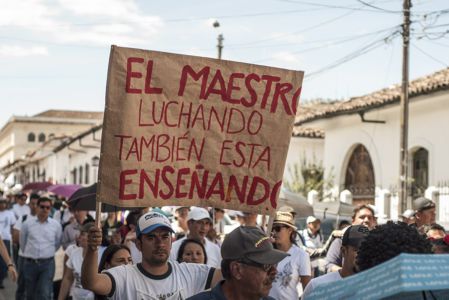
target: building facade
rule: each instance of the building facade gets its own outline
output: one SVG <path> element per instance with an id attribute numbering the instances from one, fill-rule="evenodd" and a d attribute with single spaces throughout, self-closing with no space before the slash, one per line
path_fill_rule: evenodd
<path id="1" fill-rule="evenodd" d="M 63 110 L 49 110 L 33 116 L 12 116 L 0 131 L 0 172 L 8 184 L 33 182 L 38 181 L 53 181 L 54 177 L 49 174 L 50 170 L 57 168 L 56 164 L 50 165 L 42 165 L 42 159 L 53 154 L 53 149 L 63 143 L 71 139 L 75 135 L 79 134 L 101 123 L 103 118 L 103 112 L 97 112 L 71 111 Z"/>
<path id="2" fill-rule="evenodd" d="M 326 170 L 334 169 L 336 188 L 340 191 L 347 190 L 351 192 L 354 204 L 361 203 L 375 204 L 392 217 L 397 217 L 397 189 L 399 184 L 400 164 L 400 86 L 396 85 L 361 97 L 352 98 L 346 101 L 307 106 L 300 108 L 295 124 L 296 128 L 304 127 L 322 130 L 325 134 L 323 145 L 323 162 Z M 408 162 L 409 206 L 412 199 L 423 195 L 431 188 L 437 188 L 449 183 L 449 159 L 446 154 L 449 150 L 449 136 L 445 128 L 449 128 L 449 68 L 413 81 L 409 85 L 410 102 L 409 107 Z M 449 216 L 449 199 L 443 201 L 444 197 L 440 197 L 440 217 Z M 380 201 L 387 192 L 393 197 L 391 203 L 385 204 Z"/>

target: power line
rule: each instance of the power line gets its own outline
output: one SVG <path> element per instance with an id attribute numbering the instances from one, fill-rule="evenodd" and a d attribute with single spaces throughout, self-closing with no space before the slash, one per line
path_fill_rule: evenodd
<path id="1" fill-rule="evenodd" d="M 290 52 L 288 53 L 295 54 L 296 54 L 308 52 L 314 50 L 323 48 L 324 46 L 329 47 L 335 46 L 341 44 L 354 41 L 360 38 L 369 36 L 374 34 L 378 34 L 384 32 L 388 30 L 397 29 L 399 28 L 399 26 L 395 26 L 390 28 L 373 32 L 361 35 L 359 35 L 355 37 L 346 38 L 346 39 L 334 42 L 334 43 L 316 46 L 303 49 L 296 51 Z M 253 62 L 255 63 L 259 63 L 273 59 L 270 56 L 269 58 L 264 58 Z M 389 34 L 389 35 L 393 34 L 398 31 L 397 30 L 394 32 Z"/>
<path id="2" fill-rule="evenodd" d="M 305 75 L 305 79 L 309 79 L 322 73 L 330 70 L 354 59 L 375 49 L 379 47 L 385 43 L 385 41 L 390 40 L 399 35 L 399 31 L 397 31 L 381 39 L 376 40 L 349 54 L 320 69 Z"/>
<path id="3" fill-rule="evenodd" d="M 376 6 L 373 5 L 362 0 L 356 0 L 366 6 L 373 8 L 377 10 L 379 10 L 383 12 L 392 13 L 402 13 L 402 11 L 395 11 L 389 10 Z"/>
<path id="4" fill-rule="evenodd" d="M 412 47 L 413 47 L 424 55 L 436 62 L 440 63 L 441 64 L 446 67 L 448 67 L 449 65 L 442 61 L 434 57 L 428 53 L 418 47 L 417 45 L 413 44 L 412 43 Z"/>
<path id="5" fill-rule="evenodd" d="M 331 19 L 325 21 L 300 30 L 292 33 L 280 35 L 275 37 L 258 40 L 253 41 L 249 42 L 234 44 L 228 45 L 231 46 L 237 46 L 250 45 L 257 44 L 263 42 L 275 40 L 285 37 L 294 35 L 308 31 L 313 30 L 324 25 L 326 25 L 333 22 L 345 17 L 350 14 L 354 12 L 350 11 Z"/>
<path id="6" fill-rule="evenodd" d="M 382 11 L 375 9 L 369 9 L 363 8 L 363 4 L 362 6 L 343 6 L 328 4 L 312 2 L 295 0 L 278 0 L 278 1 L 290 3 L 307 5 L 312 6 L 329 8 L 336 9 L 340 9 L 356 11 L 380 12 L 389 13 L 400 13 L 400 11 Z"/>
<path id="7" fill-rule="evenodd" d="M 110 47 L 108 46 L 93 46 L 89 45 L 71 44 L 64 44 L 47 41 L 38 40 L 30 39 L 16 38 L 14 37 L 0 36 L 0 39 L 17 41 L 29 43 L 43 44 L 52 46 L 65 47 L 70 47 L 75 48 L 77 47 L 82 48 L 103 49 Z"/>
<path id="8" fill-rule="evenodd" d="M 228 49 L 237 49 L 241 50 L 242 49 L 263 48 L 267 48 L 285 46 L 304 45 L 311 44 L 324 43 L 327 47 L 332 40 L 337 42 L 330 44 L 333 45 L 342 42 L 351 41 L 368 36 L 375 34 L 384 32 L 399 28 L 402 25 L 396 25 L 394 26 L 371 32 L 354 35 L 338 37 L 323 39 L 309 41 L 305 41 L 294 43 L 277 44 L 259 45 L 241 46 L 243 47 L 235 46 L 227 46 Z"/>

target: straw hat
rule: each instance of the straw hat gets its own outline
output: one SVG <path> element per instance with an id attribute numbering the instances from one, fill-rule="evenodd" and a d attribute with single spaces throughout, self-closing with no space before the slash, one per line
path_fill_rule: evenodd
<path id="1" fill-rule="evenodd" d="M 273 223 L 276 224 L 282 224 L 290 227 L 294 229 L 295 230 L 297 230 L 297 228 L 294 224 L 294 219 L 292 214 L 288 212 L 280 211 L 277 212 Z"/>

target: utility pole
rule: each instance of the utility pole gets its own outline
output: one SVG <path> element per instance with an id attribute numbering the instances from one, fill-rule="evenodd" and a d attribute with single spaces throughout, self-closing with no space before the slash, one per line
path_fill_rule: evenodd
<path id="1" fill-rule="evenodd" d="M 218 51 L 218 59 L 221 59 L 222 55 L 223 43 L 224 37 L 223 39 L 223 34 L 219 34 L 217 39 L 218 41 L 217 47 Z M 220 23 L 216 20 L 213 24 L 214 29 L 215 28 L 219 28 L 220 27 Z"/>
<path id="2" fill-rule="evenodd" d="M 223 34 L 219 34 L 217 39 L 218 41 L 217 47 L 218 51 L 218 59 L 221 59 L 222 55 L 223 43 L 224 37 L 223 39 Z"/>
<path id="3" fill-rule="evenodd" d="M 410 31 L 410 18 L 411 0 L 403 0 L 403 19 L 404 21 L 402 26 L 403 46 L 402 78 L 402 89 L 400 105 L 401 109 L 400 122 L 400 163 L 399 196 L 399 213 L 401 213 L 407 209 L 408 205 L 408 192 L 409 188 L 408 179 L 408 145 L 409 111 L 409 96 L 408 92 L 409 78 L 409 53 Z"/>

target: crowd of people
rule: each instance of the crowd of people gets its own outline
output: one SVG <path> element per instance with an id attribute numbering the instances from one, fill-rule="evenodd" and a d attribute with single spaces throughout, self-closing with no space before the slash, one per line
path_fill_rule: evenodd
<path id="1" fill-rule="evenodd" d="M 442 226 L 435 223 L 435 202 L 421 197 L 413 201 L 413 210 L 405 211 L 401 221 L 378 224 L 374 208 L 368 204 L 355 207 L 351 222 L 343 222 L 326 239 L 320 231 L 321 220 L 314 216 L 306 217 L 304 228 L 298 228 L 296 212 L 287 205 L 278 209 L 270 225 L 267 221 L 261 223 L 257 214 L 196 207 L 166 207 L 107 213 L 101 223 L 101 228 L 96 227 L 91 213 L 65 207 L 54 196 L 20 193 L 8 199 L 0 197 L 0 222 L 2 226 L 0 245 L 0 288 L 4 288 L 3 281 L 8 274 L 17 282 L 16 299 L 194 299 L 246 299 L 305 299 L 323 284 L 339 280 L 376 266 L 402 253 L 449 253 L 449 237 Z M 54 282 L 56 253 L 61 247 L 64 251 L 63 275 L 61 281 Z M 234 220 L 230 229 L 227 223 L 228 215 Z M 324 268 L 320 268 L 319 260 L 325 260 Z"/>

